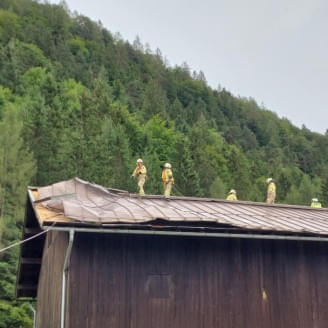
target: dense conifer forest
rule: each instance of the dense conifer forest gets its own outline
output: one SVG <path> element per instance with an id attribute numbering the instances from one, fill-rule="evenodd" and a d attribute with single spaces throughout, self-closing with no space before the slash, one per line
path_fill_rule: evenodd
<path id="1" fill-rule="evenodd" d="M 130 177 L 138 157 L 143 158 L 148 170 L 148 179 L 144 189 L 148 194 L 162 194 L 161 177 L 161 164 L 171 162 L 176 182 L 173 193 L 177 195 L 225 198 L 227 191 L 232 188 L 236 189 L 240 200 L 264 201 L 266 193 L 265 179 L 272 176 L 277 182 L 277 202 L 282 203 L 309 205 L 312 197 L 317 197 L 328 207 L 328 133 L 323 135 L 309 131 L 305 126 L 301 129 L 255 102 L 252 98 L 236 97 L 224 88 L 213 89 L 209 87 L 203 72 L 192 72 L 187 64 L 171 67 L 159 49 L 155 51 L 144 45 L 138 38 L 131 44 L 88 18 L 71 12 L 64 3 L 56 5 L 29 0 L 0 0 L 0 248 L 20 239 L 27 185 L 45 185 L 77 176 L 83 179 L 110 187 L 136 191 L 136 183 Z M 18 249 L 14 248 L 0 255 L 0 327 L 32 327 L 31 312 L 27 303 L 15 301 L 15 279 Z"/>

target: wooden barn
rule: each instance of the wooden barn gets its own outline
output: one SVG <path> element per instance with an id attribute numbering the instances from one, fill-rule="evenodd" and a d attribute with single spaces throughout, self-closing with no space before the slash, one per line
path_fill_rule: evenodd
<path id="1" fill-rule="evenodd" d="M 23 238 L 31 237 L 45 230 L 45 233 L 22 245 L 17 284 L 17 295 L 21 298 L 37 298 L 36 328 L 42 328 L 273 328 L 327 328 L 328 321 L 328 210 L 303 207 L 246 202 L 230 202 L 225 200 L 177 197 L 167 200 L 160 196 L 140 196 L 117 190 L 104 188 L 76 178 L 49 186 L 29 189 Z"/>

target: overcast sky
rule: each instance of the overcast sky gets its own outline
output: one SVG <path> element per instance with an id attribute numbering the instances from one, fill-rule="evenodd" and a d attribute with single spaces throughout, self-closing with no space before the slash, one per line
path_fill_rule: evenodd
<path id="1" fill-rule="evenodd" d="M 95 20 L 100 20 L 112 33 L 119 32 L 123 38 L 133 42 L 137 34 L 143 43 L 148 43 L 152 49 L 159 48 L 171 65 L 187 62 L 191 69 L 204 72 L 208 82 L 214 88 L 221 85 L 237 96 L 250 97 L 282 117 L 286 117 L 299 127 L 303 124 L 311 130 L 323 133 L 328 129 L 328 108 L 327 104 L 328 84 L 328 0 L 161 0 L 65 0 L 72 12 L 76 11 Z M 53 4 L 60 0 L 51 0 Z"/>

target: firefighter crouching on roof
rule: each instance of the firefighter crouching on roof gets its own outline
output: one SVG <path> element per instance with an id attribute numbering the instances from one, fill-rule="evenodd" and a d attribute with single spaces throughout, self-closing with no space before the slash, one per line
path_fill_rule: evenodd
<path id="1" fill-rule="evenodd" d="M 236 191 L 237 190 L 231 189 L 229 193 L 228 194 L 227 198 L 226 199 L 231 201 L 235 201 L 237 200 Z"/>
<path id="2" fill-rule="evenodd" d="M 143 187 L 145 183 L 147 176 L 147 170 L 144 164 L 142 159 L 138 159 L 136 165 L 137 163 L 137 165 L 131 176 L 138 179 L 139 195 L 144 195 L 145 193 Z"/>
<path id="3" fill-rule="evenodd" d="M 265 201 L 269 204 L 273 204 L 275 203 L 276 193 L 276 186 L 273 179 L 272 178 L 268 178 L 266 181 L 268 187 L 267 188 L 267 201 Z"/>
<path id="4" fill-rule="evenodd" d="M 319 202 L 317 198 L 312 198 L 311 207 L 314 208 L 322 208 L 322 206 L 320 202 Z"/>
<path id="5" fill-rule="evenodd" d="M 172 186 L 174 183 L 173 172 L 172 174 L 171 168 L 171 164 L 167 163 L 165 163 L 164 166 L 162 173 L 162 178 L 164 189 L 164 196 L 168 198 L 169 197 L 171 192 Z"/>

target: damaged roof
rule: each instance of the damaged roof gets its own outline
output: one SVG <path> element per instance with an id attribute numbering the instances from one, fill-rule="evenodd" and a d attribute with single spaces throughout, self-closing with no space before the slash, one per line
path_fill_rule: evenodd
<path id="1" fill-rule="evenodd" d="M 275 236 L 283 238 L 306 239 L 310 240 L 312 235 L 317 240 L 327 240 L 328 232 L 328 209 L 314 209 L 310 207 L 260 203 L 189 197 L 172 197 L 166 200 L 163 196 L 147 195 L 142 197 L 120 190 L 107 188 L 75 178 L 44 187 L 29 188 L 23 234 L 22 240 L 39 234 L 42 229 L 64 229 L 73 227 L 80 229 L 86 227 L 89 232 L 102 232 L 106 229 L 130 233 L 134 230 L 139 230 L 143 233 L 152 233 L 156 231 L 164 234 L 168 229 L 171 234 L 188 231 L 200 236 L 205 234 L 214 236 L 217 230 L 221 231 L 217 235 L 230 237 L 235 236 L 251 238 L 262 238 Z M 21 251 L 16 290 L 18 297 L 36 297 L 43 251 L 47 234 L 43 234 L 21 245 Z"/>
<path id="2" fill-rule="evenodd" d="M 120 223 L 140 224 L 160 219 L 172 222 L 183 222 L 188 223 L 193 222 L 214 223 L 250 230 L 276 231 L 298 233 L 328 234 L 328 209 L 315 209 L 304 206 L 278 205 L 271 205 L 260 203 L 201 198 L 185 197 L 172 197 L 168 200 L 161 196 L 139 196 L 122 191 L 112 190 L 76 178 L 40 188 L 29 191 L 34 210 L 41 226 L 59 222 L 65 225 L 77 223 L 102 225 Z"/>

